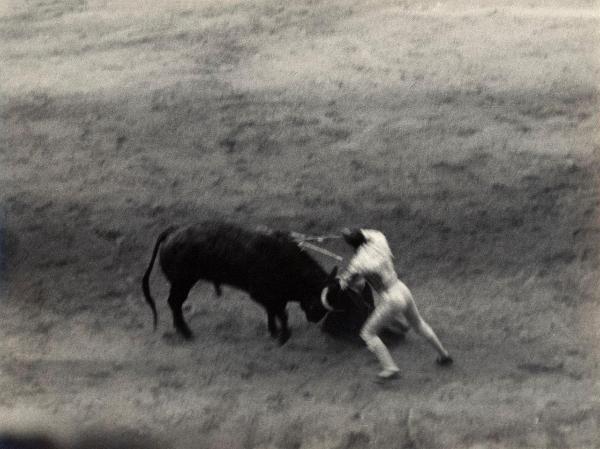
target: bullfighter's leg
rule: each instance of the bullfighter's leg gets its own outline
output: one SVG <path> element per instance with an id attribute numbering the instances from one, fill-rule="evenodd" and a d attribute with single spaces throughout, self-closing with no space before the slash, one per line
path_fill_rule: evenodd
<path id="1" fill-rule="evenodd" d="M 395 319 L 396 312 L 393 304 L 389 301 L 381 301 L 366 321 L 361 331 L 360 336 L 365 342 L 368 349 L 378 358 L 383 370 L 379 373 L 379 377 L 384 379 L 397 376 L 399 370 L 397 366 L 394 362 L 387 348 L 378 335 L 384 329 Z"/>
<path id="2" fill-rule="evenodd" d="M 193 334 L 184 319 L 183 315 L 182 306 L 188 296 L 190 288 L 177 285 L 172 285 L 168 299 L 168 303 L 171 309 L 173 316 L 173 322 L 176 329 L 185 339 L 189 340 L 193 338 Z"/>
<path id="3" fill-rule="evenodd" d="M 437 336 L 430 326 L 423 320 L 413 299 L 410 295 L 406 300 L 406 307 L 404 311 L 404 315 L 410 324 L 418 334 L 422 335 L 435 349 L 439 355 L 437 362 L 441 365 L 447 365 L 452 363 L 452 359 L 447 351 L 439 340 Z"/>

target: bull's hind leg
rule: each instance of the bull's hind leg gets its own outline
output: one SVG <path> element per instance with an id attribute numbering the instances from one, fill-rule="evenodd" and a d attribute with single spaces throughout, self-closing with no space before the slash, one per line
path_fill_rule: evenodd
<path id="1" fill-rule="evenodd" d="M 187 298 L 191 287 L 184 287 L 177 285 L 172 285 L 169 295 L 168 302 L 173 315 L 173 322 L 176 329 L 185 339 L 189 340 L 193 338 L 193 334 L 184 319 L 182 308 L 183 304 Z"/>

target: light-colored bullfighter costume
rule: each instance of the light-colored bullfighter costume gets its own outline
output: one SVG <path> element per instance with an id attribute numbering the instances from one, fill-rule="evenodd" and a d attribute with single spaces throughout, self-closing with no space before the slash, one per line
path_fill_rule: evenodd
<path id="1" fill-rule="evenodd" d="M 365 323 L 361 331 L 361 338 L 366 342 L 367 346 L 377 357 L 383 369 L 378 376 L 385 378 L 395 376 L 399 371 L 388 350 L 378 335 L 383 329 L 407 329 L 406 321 L 434 347 L 440 355 L 439 362 L 444 363 L 452 362 L 447 352 L 444 348 L 431 328 L 421 317 L 416 306 L 411 293 L 404 283 L 398 279 L 393 262 L 393 256 L 385 236 L 379 231 L 367 229 L 360 229 L 367 242 L 359 246 L 355 254 L 349 263 L 347 269 L 340 277 L 342 288 L 346 288 L 356 277 L 364 277 L 374 290 L 378 296 L 375 309 Z"/>

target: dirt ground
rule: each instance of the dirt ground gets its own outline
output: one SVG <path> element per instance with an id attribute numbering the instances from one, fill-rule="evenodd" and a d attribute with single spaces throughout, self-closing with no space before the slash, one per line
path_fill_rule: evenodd
<path id="1" fill-rule="evenodd" d="M 600 148 L 598 99 L 600 10 L 594 1 L 496 0 L 492 1 L 336 0 L 178 0 L 5 0 L 0 3 L 0 203 L 3 299 L 0 305 L 0 430 L 42 430 L 66 441 L 92 428 L 152 437 L 164 448 L 600 448 L 599 185 Z M 392 347 L 403 377 L 384 386 L 373 382 L 377 361 L 360 343 L 332 338 L 305 320 L 298 306 L 290 305 L 292 339 L 282 347 L 268 337 L 264 312 L 244 295 L 229 288 L 219 300 L 207 284 L 195 287 L 186 313 L 198 339 L 188 344 L 175 339 L 165 298 L 167 286 L 158 269 L 152 275 L 152 290 L 159 303 L 160 327 L 154 334 L 139 284 L 157 234 L 167 225 L 214 218 L 311 233 L 332 232 L 350 224 L 378 228 L 388 235 L 401 277 L 412 290 L 423 314 L 456 359 L 450 370 L 436 367 L 434 352 L 413 333 Z M 341 243 L 327 247 L 348 256 Z M 328 269 L 332 261 L 316 256 Z"/>

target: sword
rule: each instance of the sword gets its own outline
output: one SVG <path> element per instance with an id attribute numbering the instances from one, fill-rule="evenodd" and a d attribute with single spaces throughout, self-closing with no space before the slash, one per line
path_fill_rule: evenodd
<path id="1" fill-rule="evenodd" d="M 333 234 L 318 236 L 310 236 L 293 231 L 289 234 L 293 237 L 292 238 L 299 242 L 311 241 L 315 241 L 322 244 L 325 240 L 338 239 L 342 238 L 341 236 Z"/>
<path id="2" fill-rule="evenodd" d="M 299 243 L 298 241 L 298 246 L 302 249 L 307 248 L 332 258 L 340 262 L 343 261 L 343 257 L 340 256 L 334 253 L 305 241 L 300 241 Z"/>

